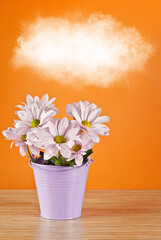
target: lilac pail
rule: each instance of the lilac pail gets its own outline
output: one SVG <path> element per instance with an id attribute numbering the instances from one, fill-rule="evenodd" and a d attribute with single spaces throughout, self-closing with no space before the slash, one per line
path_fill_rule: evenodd
<path id="1" fill-rule="evenodd" d="M 81 212 L 83 201 L 86 183 L 87 176 L 89 168 L 91 162 L 91 158 L 88 162 L 79 167 L 66 167 L 62 166 L 44 165 L 30 162 L 30 166 L 33 168 L 36 185 L 40 208 L 41 216 L 45 218 L 62 220 L 69 219 L 77 218 L 81 216 Z"/>

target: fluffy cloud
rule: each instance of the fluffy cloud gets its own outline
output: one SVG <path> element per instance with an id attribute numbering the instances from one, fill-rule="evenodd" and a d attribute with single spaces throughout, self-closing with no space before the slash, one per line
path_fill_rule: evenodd
<path id="1" fill-rule="evenodd" d="M 27 66 L 31 68 L 39 74 L 45 76 L 45 80 L 49 77 L 56 81 L 66 84 L 73 84 L 79 80 L 79 83 L 83 85 L 101 85 L 105 87 L 120 79 L 122 75 L 130 71 L 138 70 L 142 70 L 149 57 L 154 51 L 153 45 L 145 41 L 142 35 L 133 27 L 125 27 L 122 23 L 117 21 L 109 15 L 96 14 L 92 14 L 85 20 L 72 20 L 65 18 L 56 18 L 52 17 L 48 18 L 37 18 L 35 22 L 30 23 L 25 26 L 21 35 L 17 40 L 18 45 L 14 50 L 13 64 L 17 67 Z"/>

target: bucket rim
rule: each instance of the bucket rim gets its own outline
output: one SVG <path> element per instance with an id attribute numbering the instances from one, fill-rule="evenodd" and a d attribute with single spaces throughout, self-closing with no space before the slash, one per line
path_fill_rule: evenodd
<path id="1" fill-rule="evenodd" d="M 91 162 L 94 162 L 90 157 L 87 162 L 82 164 L 81 166 L 76 166 L 72 167 L 68 166 L 62 166 L 48 165 L 40 164 L 32 162 L 30 158 L 29 163 L 29 164 L 32 169 L 34 169 L 46 171 L 50 171 L 55 172 L 53 171 L 59 172 L 57 171 L 61 172 L 74 170 L 79 169 L 84 167 L 88 167 L 86 166 L 90 165 Z"/>

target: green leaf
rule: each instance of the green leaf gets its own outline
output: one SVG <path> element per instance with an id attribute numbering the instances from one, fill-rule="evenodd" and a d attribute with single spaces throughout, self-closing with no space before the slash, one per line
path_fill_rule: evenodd
<path id="1" fill-rule="evenodd" d="M 57 163 L 62 166 L 70 166 L 69 160 L 68 162 L 66 157 L 65 159 L 60 153 L 60 151 L 58 151 L 58 157 L 57 161 L 58 159 Z M 59 160 L 59 164 L 58 162 Z"/>
<path id="2" fill-rule="evenodd" d="M 57 158 L 54 156 L 49 159 L 45 161 L 45 165 L 57 165 L 54 163 L 56 159 L 57 160 Z M 54 161 L 54 162 L 53 162 Z"/>
<path id="3" fill-rule="evenodd" d="M 60 160 L 56 158 L 54 161 L 55 161 L 55 165 L 60 166 L 62 165 Z"/>
<path id="4" fill-rule="evenodd" d="M 89 156 L 94 152 L 92 151 L 94 150 L 91 149 L 87 150 L 87 151 L 85 155 L 83 155 L 83 162 L 86 162 L 87 161 Z"/>
<path id="5" fill-rule="evenodd" d="M 49 159 L 50 160 L 46 160 L 45 164 L 48 165 L 52 164 L 51 163 L 51 160 Z"/>
<path id="6" fill-rule="evenodd" d="M 75 162 L 75 159 L 74 159 L 70 161 L 69 160 L 70 167 L 74 167 L 73 166 Z"/>
<path id="7" fill-rule="evenodd" d="M 57 160 L 57 157 L 54 156 L 49 159 L 53 161 Z"/>

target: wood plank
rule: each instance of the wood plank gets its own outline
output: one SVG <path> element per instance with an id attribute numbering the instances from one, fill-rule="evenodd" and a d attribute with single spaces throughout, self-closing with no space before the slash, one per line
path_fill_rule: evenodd
<path id="1" fill-rule="evenodd" d="M 37 195 L 35 190 L 0 190 L 0 239 L 5 240 L 34 240 L 32 239 L 47 240 L 56 239 L 75 240 L 79 239 L 92 240 L 96 239 L 102 240 L 109 239 L 130 240 L 134 239 L 147 240 L 161 240 L 161 190 L 90 190 L 86 191 L 85 197 L 83 205 L 82 217 L 74 220 L 61 221 L 44 219 L 39 216 L 39 209 Z"/>

